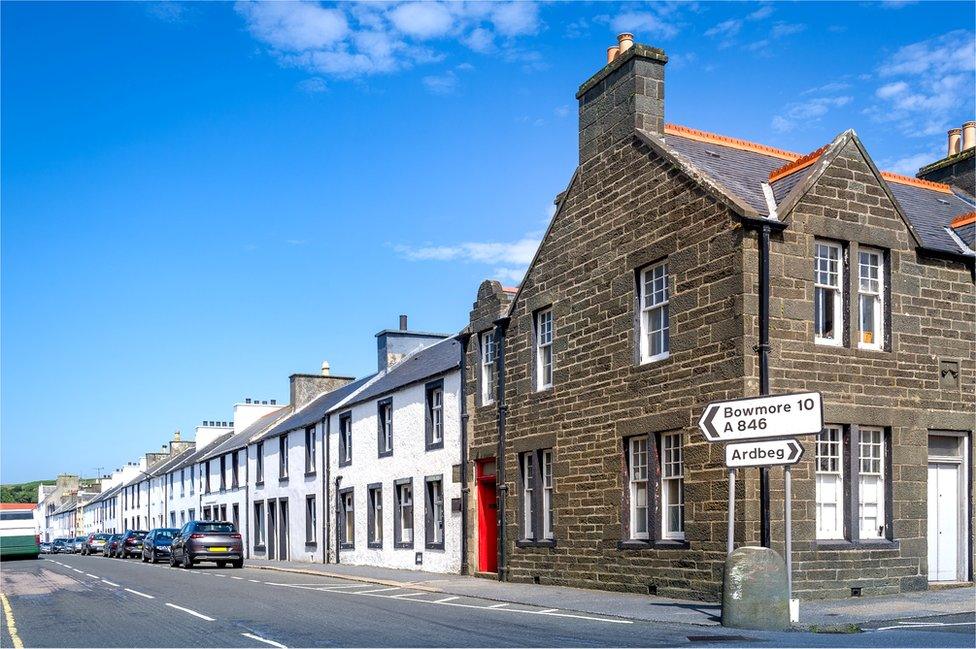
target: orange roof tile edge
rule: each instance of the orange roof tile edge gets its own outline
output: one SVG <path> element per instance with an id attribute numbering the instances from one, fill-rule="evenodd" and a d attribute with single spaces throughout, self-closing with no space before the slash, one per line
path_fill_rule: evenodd
<path id="1" fill-rule="evenodd" d="M 950 226 L 954 228 L 960 227 L 974 223 L 976 223 L 976 211 L 974 211 L 955 217 L 951 223 Z"/>
<path id="2" fill-rule="evenodd" d="M 952 193 L 951 187 L 946 184 L 934 182 L 891 172 L 886 171 L 882 171 L 881 176 L 886 180 L 900 184 L 909 185 L 940 192 L 950 194 Z"/>
<path id="3" fill-rule="evenodd" d="M 801 157 L 801 154 L 761 144 L 675 124 L 665 124 L 665 134 L 670 134 L 698 141 L 715 143 L 720 145 L 759 153 L 791 161 Z"/>
<path id="4" fill-rule="evenodd" d="M 0 510 L 32 509 L 37 509 L 37 503 L 0 503 Z"/>
<path id="5" fill-rule="evenodd" d="M 773 182 L 812 165 L 820 158 L 829 145 L 824 145 L 818 149 L 782 166 L 769 173 L 769 182 Z"/>
<path id="6" fill-rule="evenodd" d="M 515 293 L 519 290 L 518 289 L 517 287 L 507 287 L 503 286 L 503 292 L 508 293 Z"/>

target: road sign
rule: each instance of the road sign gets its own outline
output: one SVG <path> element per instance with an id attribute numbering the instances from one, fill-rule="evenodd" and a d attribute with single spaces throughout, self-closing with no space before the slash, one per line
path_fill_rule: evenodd
<path id="1" fill-rule="evenodd" d="M 803 454 L 803 446 L 794 439 L 774 439 L 758 441 L 727 444 L 725 448 L 726 458 L 726 465 L 731 468 L 796 464 L 801 458 Z"/>
<path id="2" fill-rule="evenodd" d="M 802 435 L 819 433 L 823 428 L 822 398 L 819 392 L 788 394 L 757 397 L 710 403 L 705 409 L 698 424 L 708 441 L 713 442 L 739 441 Z"/>

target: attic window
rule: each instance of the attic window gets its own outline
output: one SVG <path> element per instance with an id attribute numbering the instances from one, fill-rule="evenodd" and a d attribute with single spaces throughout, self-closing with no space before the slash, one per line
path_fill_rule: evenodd
<path id="1" fill-rule="evenodd" d="M 712 151 L 714 150 L 705 149 L 704 152 L 708 155 L 715 158 L 721 158 L 721 156 L 718 152 Z"/>
<path id="2" fill-rule="evenodd" d="M 950 205 L 949 201 L 946 200 L 941 198 L 936 199 L 941 203 L 948 206 L 949 205 Z"/>

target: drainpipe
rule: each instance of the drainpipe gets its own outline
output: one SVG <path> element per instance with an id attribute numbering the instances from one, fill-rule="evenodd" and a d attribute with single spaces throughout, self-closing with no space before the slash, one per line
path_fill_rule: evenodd
<path id="1" fill-rule="evenodd" d="M 335 476 L 336 504 L 335 522 L 336 524 L 335 528 L 337 536 L 336 539 L 336 564 L 340 564 L 340 543 L 338 537 L 340 526 L 339 518 L 340 514 L 339 491 L 339 486 L 343 476 Z"/>
<path id="2" fill-rule="evenodd" d="M 508 486 L 506 481 L 505 460 L 505 428 L 507 409 L 505 398 L 505 336 L 510 320 L 507 316 L 495 321 L 496 327 L 495 333 L 496 347 L 497 379 L 497 400 L 498 404 L 497 427 L 498 435 L 496 457 L 496 485 L 498 509 L 498 581 L 507 581 L 506 551 L 507 547 L 506 520 L 506 505 Z"/>
<path id="3" fill-rule="evenodd" d="M 249 490 L 250 486 L 249 477 L 249 451 L 248 446 L 246 443 L 244 447 L 245 457 L 244 479 L 245 489 L 244 510 L 245 530 L 250 531 L 250 522 L 249 515 L 252 504 L 250 499 Z M 250 559 L 250 553 L 253 540 L 250 533 L 242 535 L 247 539 L 247 547 L 245 547 L 245 556 Z"/>
<path id="4" fill-rule="evenodd" d="M 330 545 L 330 540 L 328 534 L 328 475 L 327 471 L 329 466 L 328 461 L 329 454 L 328 443 L 328 432 L 329 417 L 326 412 L 321 422 L 322 438 L 322 470 L 321 474 L 322 484 L 322 501 L 323 508 L 321 537 L 323 542 L 323 564 L 328 562 L 328 556 Z"/>
<path id="5" fill-rule="evenodd" d="M 757 347 L 759 364 L 760 396 L 769 395 L 769 373 L 768 364 L 769 342 L 769 300 L 770 286 L 769 263 L 769 248 L 770 228 L 769 224 L 763 224 L 760 231 L 759 270 L 759 343 Z M 760 467 L 761 545 L 766 548 L 771 547 L 770 519 L 770 494 L 769 471 L 768 467 Z"/>
<path id="6" fill-rule="evenodd" d="M 461 514 L 461 563 L 460 572 L 463 576 L 469 573 L 468 558 L 468 499 L 469 495 L 468 472 L 468 458 L 467 439 L 469 415 L 468 410 L 466 385 L 467 353 L 470 334 L 466 333 L 457 336 L 461 346 L 460 377 L 460 446 Z"/>

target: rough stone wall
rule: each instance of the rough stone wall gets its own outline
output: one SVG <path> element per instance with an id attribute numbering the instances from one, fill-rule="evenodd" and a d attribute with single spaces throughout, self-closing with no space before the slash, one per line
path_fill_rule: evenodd
<path id="1" fill-rule="evenodd" d="M 329 375 L 295 374 L 290 377 L 290 403 L 295 409 L 300 408 L 324 393 L 330 392 L 346 385 L 354 380 L 352 377 L 333 376 Z"/>
<path id="2" fill-rule="evenodd" d="M 893 543 L 837 545 L 816 542 L 814 461 L 814 437 L 805 438 L 805 457 L 793 470 L 794 588 L 801 598 L 850 596 L 852 587 L 860 587 L 864 595 L 926 589 L 927 585 L 927 436 L 930 429 L 972 430 L 974 382 L 974 290 L 971 272 L 962 262 L 919 256 L 908 229 L 852 140 L 796 207 L 788 228 L 771 242 L 771 392 L 822 391 L 827 424 L 885 426 L 891 430 Z M 847 341 L 842 347 L 815 345 L 813 326 L 813 275 L 814 241 L 817 237 L 844 242 L 850 262 L 844 276 L 850 297 L 846 311 Z M 859 244 L 890 251 L 890 351 L 857 349 L 857 251 Z M 755 345 L 758 252 L 754 232 L 743 241 L 749 298 L 746 347 Z M 782 551 L 783 527 L 782 470 L 772 470 L 773 540 Z M 940 382 L 940 361 L 959 363 L 959 386 L 947 389 Z M 758 369 L 749 361 L 748 394 L 757 393 Z M 750 528 L 756 530 L 759 519 L 753 509 Z"/>
<path id="3" fill-rule="evenodd" d="M 955 160 L 950 162 L 948 157 L 933 168 L 923 168 L 917 176 L 921 178 L 932 181 L 954 185 L 965 190 L 971 194 L 976 196 L 976 157 L 972 148 L 954 156 Z"/>
<path id="4" fill-rule="evenodd" d="M 694 423 L 707 401 L 742 396 L 743 381 L 741 230 L 732 215 L 640 142 L 627 140 L 584 163 L 567 195 L 516 301 L 506 343 L 506 398 L 508 407 L 506 456 L 509 579 L 716 600 L 720 590 L 725 551 L 727 485 L 719 447 L 707 444 Z M 684 433 L 686 548 L 678 544 L 619 549 L 626 518 L 624 441 L 628 436 L 678 430 Z M 554 449 L 556 547 L 515 547 L 520 514 L 518 452 L 547 446 Z M 637 363 L 636 270 L 667 257 L 671 276 L 671 357 L 645 366 Z M 533 313 L 551 304 L 554 312 L 554 388 L 537 393 L 531 381 Z M 473 456 L 494 437 L 494 408 L 490 418 L 479 410 L 471 427 Z"/>

